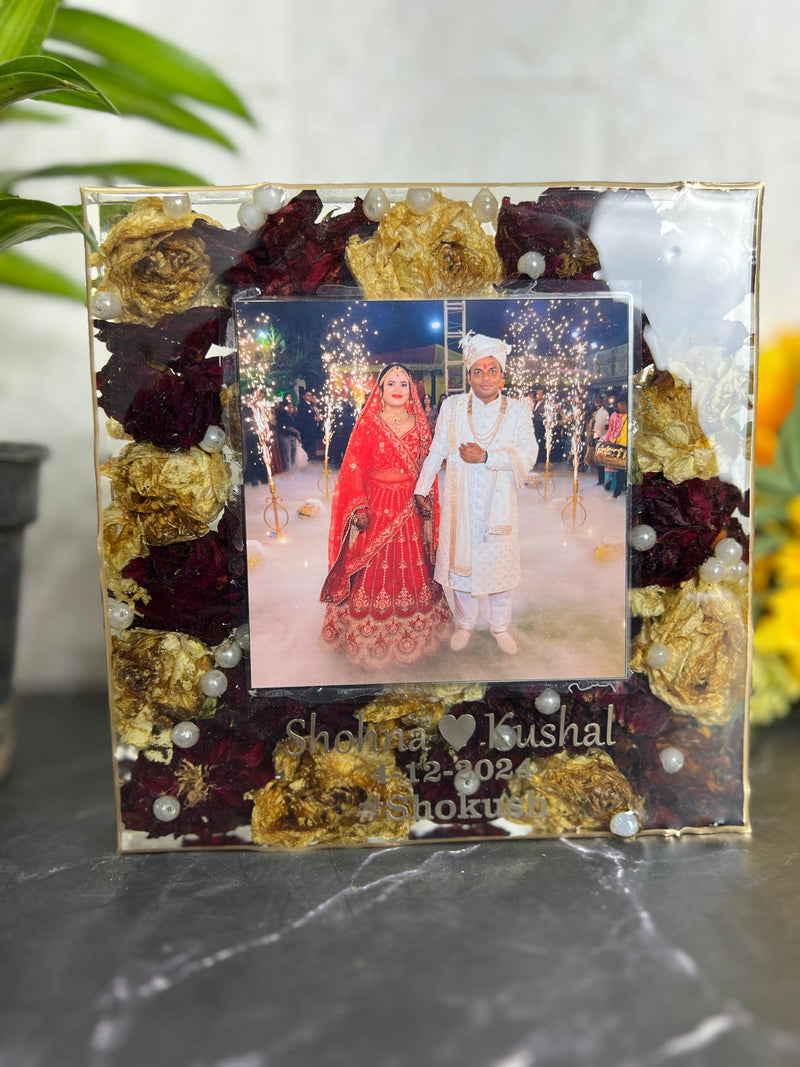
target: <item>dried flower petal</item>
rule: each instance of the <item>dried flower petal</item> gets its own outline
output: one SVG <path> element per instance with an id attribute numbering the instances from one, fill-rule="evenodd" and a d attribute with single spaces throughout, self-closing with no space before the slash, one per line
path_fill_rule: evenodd
<path id="1" fill-rule="evenodd" d="M 141 590 L 144 602 L 136 605 L 142 625 L 164 630 L 178 628 L 197 637 L 209 645 L 217 645 L 238 625 L 245 621 L 244 582 L 244 564 L 241 554 L 235 550 L 234 542 L 238 532 L 238 523 L 229 512 L 216 529 L 195 540 L 152 547 L 146 557 L 133 559 L 124 569 L 122 580 Z"/>
<path id="2" fill-rule="evenodd" d="M 661 472 L 669 480 L 676 484 L 696 477 L 706 479 L 716 476 L 720 471 L 712 445 L 701 428 L 691 388 L 668 372 L 649 369 L 637 378 L 634 403 L 636 415 L 634 445 L 637 463 L 642 473 Z"/>
<path id="3" fill-rule="evenodd" d="M 742 545 L 744 560 L 748 559 L 748 539 L 734 513 L 737 508 L 746 515 L 747 500 L 734 485 L 716 478 L 688 480 L 674 485 L 659 474 L 646 474 L 641 484 L 632 487 L 632 513 L 641 522 L 653 527 L 657 534 L 657 542 L 650 550 L 634 553 L 631 566 L 632 580 L 635 586 L 659 585 L 673 587 L 689 577 L 712 554 L 715 541 L 725 536 L 733 538 Z"/>
<path id="4" fill-rule="evenodd" d="M 238 289 L 258 287 L 263 296 L 313 295 L 323 285 L 349 284 L 351 280 L 345 266 L 345 249 L 349 238 L 354 235 L 365 237 L 374 232 L 376 226 L 364 216 L 361 198 L 356 198 L 352 210 L 317 221 L 322 211 L 322 202 L 316 192 L 307 190 L 298 194 L 277 212 L 267 218 L 261 230 L 254 234 L 243 230 L 219 231 L 198 220 L 193 229 L 203 240 L 211 261 L 211 271 L 221 281 Z"/>
<path id="5" fill-rule="evenodd" d="M 516 276 L 519 257 L 529 251 L 538 251 L 545 259 L 545 270 L 542 278 L 570 279 L 574 281 L 591 281 L 596 289 L 598 284 L 593 275 L 600 267 L 599 255 L 588 234 L 591 217 L 601 194 L 585 190 L 565 190 L 551 189 L 545 191 L 537 202 L 525 201 L 512 205 L 508 197 L 504 197 L 498 215 L 496 245 L 503 266 L 504 276 Z"/>
<path id="6" fill-rule="evenodd" d="M 465 202 L 449 200 L 436 192 L 434 206 L 423 215 L 415 215 L 404 201 L 398 202 L 386 212 L 375 235 L 366 240 L 351 238 L 347 250 L 347 264 L 368 299 L 449 297 L 489 295 L 501 277 L 500 265 L 492 238 L 484 231 L 471 206 Z"/>
<path id="7" fill-rule="evenodd" d="M 110 458 L 101 468 L 101 473 L 110 479 L 116 506 L 136 518 L 145 544 L 156 545 L 198 537 L 208 532 L 208 524 L 217 517 L 231 491 L 230 474 L 226 463 L 219 454 L 209 454 L 196 446 L 185 452 L 168 452 L 143 442 L 126 445 L 117 457 Z"/>
<path id="8" fill-rule="evenodd" d="M 213 301 L 212 279 L 203 242 L 191 229 L 194 220 L 201 218 L 214 226 L 212 219 L 191 212 L 177 220 L 165 215 L 160 197 L 148 197 L 138 201 L 124 218 L 113 226 L 92 261 L 103 269 L 103 277 L 97 291 L 113 291 L 121 299 L 125 320 L 152 324 L 166 314 Z"/>
<path id="9" fill-rule="evenodd" d="M 244 731 L 226 729 L 216 722 L 202 723 L 199 742 L 190 749 L 172 751 L 166 765 L 158 765 L 140 756 L 132 767 L 130 779 L 121 788 L 121 808 L 127 829 L 147 831 L 150 838 L 167 835 L 182 837 L 189 835 L 208 845 L 241 845 L 242 837 L 225 837 L 231 832 L 249 825 L 252 808 L 251 791 L 270 780 L 272 772 L 264 742 Z M 181 810 L 178 820 L 168 823 L 159 822 L 152 814 L 153 801 L 163 794 L 172 794 L 180 798 Z"/>
<path id="10" fill-rule="evenodd" d="M 184 634 L 130 629 L 115 635 L 112 641 L 112 670 L 116 726 L 122 741 L 148 747 L 153 730 L 181 720 L 199 712 L 205 700 L 199 682 L 202 675 L 213 667 L 213 659 L 208 648 Z"/>
<path id="11" fill-rule="evenodd" d="M 543 759 L 531 759 L 531 774 L 517 772 L 511 780 L 508 793 L 513 797 L 522 797 L 531 792 L 545 800 L 545 813 L 514 816 L 513 821 L 533 824 L 537 833 L 555 834 L 607 830 L 611 816 L 620 811 L 641 809 L 642 802 L 606 752 L 600 749 L 591 749 L 582 754 L 572 754 L 565 750 Z"/>
<path id="12" fill-rule="evenodd" d="M 283 777 L 269 783 L 255 793 L 252 820 L 253 840 L 256 844 L 289 847 L 341 843 L 357 843 L 373 837 L 390 840 L 408 837 L 411 816 L 391 820 L 386 813 L 386 802 L 391 794 L 410 798 L 412 784 L 404 777 L 391 779 L 397 768 L 393 753 L 373 753 L 367 750 L 344 753 L 320 749 L 294 756 L 289 750 L 289 741 L 276 746 L 274 757 L 275 771 Z M 386 781 L 378 781 L 375 776 L 382 766 Z"/>
<path id="13" fill-rule="evenodd" d="M 632 642 L 631 668 L 646 674 L 653 693 L 677 711 L 694 717 L 697 721 L 708 724 L 726 723 L 744 695 L 746 669 L 747 629 L 740 602 L 731 591 L 694 577 L 683 583 L 678 589 L 665 591 L 663 615 L 645 620 L 639 636 Z M 670 653 L 669 663 L 662 667 L 650 667 L 646 660 L 648 646 L 655 643 L 666 646 Z"/>

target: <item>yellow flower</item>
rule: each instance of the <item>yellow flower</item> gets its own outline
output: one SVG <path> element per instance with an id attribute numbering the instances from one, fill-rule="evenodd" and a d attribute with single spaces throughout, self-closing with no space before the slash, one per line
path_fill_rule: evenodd
<path id="1" fill-rule="evenodd" d="M 776 579 L 781 586 L 800 586 L 800 540 L 788 540 L 773 555 L 773 565 Z"/>
<path id="2" fill-rule="evenodd" d="M 755 458 L 757 463 L 769 466 L 775 455 L 777 432 L 793 406 L 800 377 L 800 336 L 790 335 L 782 338 L 775 344 L 762 350 L 759 357 L 758 394 Z"/>
<path id="3" fill-rule="evenodd" d="M 800 494 L 791 498 L 787 506 L 787 519 L 792 533 L 800 538 Z"/>
<path id="4" fill-rule="evenodd" d="M 756 651 L 753 661 L 753 692 L 750 704 L 750 720 L 753 725 L 765 725 L 788 714 L 794 701 L 800 698 L 800 681 L 792 675 L 781 658 L 776 655 L 763 655 Z"/>
<path id="5" fill-rule="evenodd" d="M 764 612 L 759 620 L 754 633 L 754 646 L 757 653 L 782 657 L 792 675 L 800 682 L 800 586 L 776 590 L 769 598 Z"/>

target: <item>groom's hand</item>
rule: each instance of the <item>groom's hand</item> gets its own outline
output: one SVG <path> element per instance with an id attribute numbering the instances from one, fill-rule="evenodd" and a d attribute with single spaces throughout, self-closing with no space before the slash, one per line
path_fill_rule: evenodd
<path id="1" fill-rule="evenodd" d="M 459 445 L 459 453 L 461 458 L 464 462 L 476 464 L 485 462 L 486 452 L 480 445 L 474 442 L 466 442 Z"/>

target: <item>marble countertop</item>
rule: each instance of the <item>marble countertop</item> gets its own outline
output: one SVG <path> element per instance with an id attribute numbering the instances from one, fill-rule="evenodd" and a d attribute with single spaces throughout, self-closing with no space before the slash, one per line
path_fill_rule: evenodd
<path id="1" fill-rule="evenodd" d="M 800 723 L 781 724 L 757 740 L 751 759 L 753 834 L 619 841 L 496 841 L 466 845 L 428 844 L 379 850 L 323 850 L 302 854 L 188 852 L 117 857 L 105 698 L 55 696 L 20 700 L 20 743 L 11 777 L 0 786 L 0 872 L 3 888 L 0 928 L 0 1067 L 285 1067 L 299 1065 L 444 1065 L 502 1067 L 587 1064 L 614 1067 L 796 1065 L 800 1060 L 798 936 L 800 911 L 798 830 Z"/>

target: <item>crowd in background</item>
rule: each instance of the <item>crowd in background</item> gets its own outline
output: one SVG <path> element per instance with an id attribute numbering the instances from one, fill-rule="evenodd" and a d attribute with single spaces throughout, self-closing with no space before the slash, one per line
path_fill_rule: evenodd
<path id="1" fill-rule="evenodd" d="M 627 390 L 586 393 L 580 434 L 575 436 L 571 408 L 557 400 L 553 403 L 549 457 L 546 445 L 546 415 L 547 393 L 542 386 L 528 391 L 523 399 L 529 407 L 539 451 L 536 468 L 543 469 L 547 463 L 574 466 L 574 448 L 578 448 L 578 470 L 582 473 L 594 470 L 598 484 L 615 497 L 621 496 L 626 487 L 626 471 L 606 469 L 596 461 L 596 446 L 603 440 L 627 444 Z M 269 413 L 272 436 L 270 458 L 272 474 L 288 472 L 325 457 L 324 439 L 326 402 L 311 389 L 298 385 L 296 393 L 289 391 L 278 397 Z M 339 467 L 359 411 L 350 396 L 337 397 L 328 450 L 328 463 L 334 467 Z M 435 402 L 429 392 L 421 396 L 423 410 L 433 435 L 441 406 L 447 395 L 446 391 Z M 254 483 L 264 480 L 263 462 L 253 445 L 247 452 L 247 480 Z"/>

